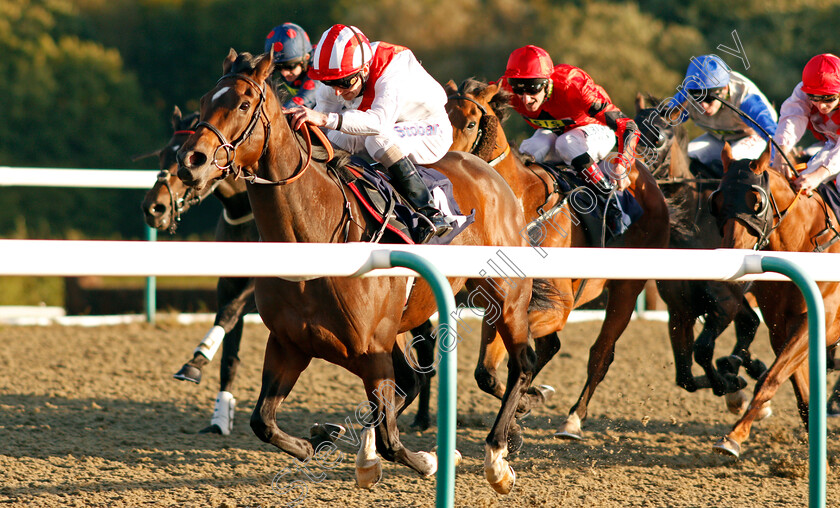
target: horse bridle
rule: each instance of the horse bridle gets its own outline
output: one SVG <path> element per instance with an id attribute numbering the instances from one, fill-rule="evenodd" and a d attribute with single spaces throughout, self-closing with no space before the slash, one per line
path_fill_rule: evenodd
<path id="1" fill-rule="evenodd" d="M 293 182 L 301 177 L 310 164 L 312 156 L 310 131 L 318 137 L 324 145 L 328 153 L 328 160 L 332 158 L 333 152 L 331 144 L 321 130 L 308 124 L 302 129 L 305 142 L 307 146 L 304 150 L 307 155 L 306 160 L 294 174 L 287 178 L 275 181 L 262 178 L 253 173 L 245 174 L 243 170 L 235 165 L 235 149 L 251 136 L 257 123 L 261 118 L 265 116 L 264 125 L 265 132 L 262 151 L 258 159 L 262 158 L 267 151 L 271 130 L 271 123 L 267 115 L 264 111 L 265 97 L 265 82 L 261 85 L 248 76 L 240 73 L 229 73 L 222 76 L 217 82 L 217 86 L 221 81 L 230 78 L 243 80 L 259 92 L 259 100 L 249 124 L 240 136 L 233 142 L 228 142 L 224 135 L 213 125 L 205 121 L 199 122 L 196 126 L 196 130 L 201 127 L 206 127 L 217 136 L 221 144 L 214 152 L 213 164 L 223 172 L 222 179 L 232 172 L 236 178 L 242 178 L 252 184 L 285 185 Z M 228 161 L 227 166 L 219 166 L 217 156 L 219 149 L 225 150 Z"/>
<path id="2" fill-rule="evenodd" d="M 470 148 L 469 153 L 475 154 L 486 133 L 483 126 L 483 122 L 487 116 L 487 111 L 485 107 L 477 101 L 472 98 L 462 94 L 448 95 L 448 100 L 464 100 L 472 103 L 476 105 L 481 113 L 478 125 L 478 130 L 476 138 Z M 506 157 L 510 152 L 510 145 L 508 145 L 500 155 L 489 161 L 486 161 L 493 167 Z"/>
<path id="3" fill-rule="evenodd" d="M 790 207 L 782 212 L 779 207 L 772 193 L 769 189 L 769 176 L 765 171 L 761 176 L 753 174 L 750 170 L 750 175 L 747 179 L 740 177 L 729 177 L 735 181 L 726 187 L 730 194 L 738 194 L 738 188 L 745 190 L 747 187 L 755 191 L 760 195 L 762 205 L 759 210 L 751 210 L 740 200 L 733 200 L 738 205 L 733 205 L 715 215 L 716 222 L 722 234 L 723 225 L 726 220 L 732 218 L 738 219 L 751 230 L 757 234 L 758 238 L 752 249 L 757 251 L 763 249 L 769 243 L 770 235 L 780 226 Z M 724 182 L 721 182 L 721 187 L 714 191 L 709 197 L 709 202 L 713 201 L 715 195 L 720 192 Z M 759 178 L 759 185 L 753 182 L 754 178 Z M 740 173 L 747 173 L 741 169 Z M 729 180 L 725 174 L 724 179 Z"/>

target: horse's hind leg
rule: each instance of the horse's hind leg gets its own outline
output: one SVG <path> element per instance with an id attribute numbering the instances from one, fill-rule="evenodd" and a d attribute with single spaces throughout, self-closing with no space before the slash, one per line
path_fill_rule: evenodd
<path id="1" fill-rule="evenodd" d="M 777 357 L 763 378 L 757 382 L 754 394 L 750 405 L 729 433 L 714 445 L 714 450 L 719 453 L 724 453 L 739 457 L 741 445 L 749 436 L 751 426 L 767 402 L 771 400 L 782 383 L 790 377 L 795 376 L 793 382 L 800 413 L 806 426 L 807 422 L 808 384 L 807 371 L 808 341 L 806 331 L 807 324 L 802 322 L 791 336 L 790 342 L 785 343 L 786 337 L 780 336 L 778 332 L 771 338 Z"/>
<path id="2" fill-rule="evenodd" d="M 291 436 L 279 428 L 276 421 L 276 410 L 292 389 L 301 373 L 312 359 L 287 342 L 283 342 L 272 332 L 267 340 L 263 369 L 261 390 L 250 419 L 251 428 L 258 438 L 277 447 L 300 461 L 308 460 L 313 454 L 315 449 L 312 441 Z"/>
<path id="3" fill-rule="evenodd" d="M 604 378 L 614 358 L 616 342 L 628 325 L 634 309 L 636 298 L 643 288 L 646 281 L 638 280 L 613 280 L 608 283 L 609 293 L 606 314 L 601 330 L 594 344 L 590 349 L 587 379 L 578 400 L 571 409 L 569 415 L 559 431 L 555 433 L 555 437 L 566 439 L 581 439 L 581 423 L 586 417 L 588 409 L 588 404 L 597 386 Z"/>

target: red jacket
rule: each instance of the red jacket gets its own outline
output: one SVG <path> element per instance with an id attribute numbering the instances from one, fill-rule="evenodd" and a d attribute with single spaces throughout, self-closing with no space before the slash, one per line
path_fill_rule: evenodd
<path id="1" fill-rule="evenodd" d="M 551 81 L 548 96 L 536 113 L 527 112 L 519 96 L 512 94 L 511 105 L 535 129 L 543 128 L 551 130 L 558 135 L 577 127 L 592 124 L 606 125 L 615 131 L 619 140 L 619 152 L 623 150 L 632 135 L 635 142 L 636 130 L 634 122 L 625 116 L 612 102 L 606 91 L 594 82 L 590 76 L 580 68 L 565 64 L 555 66 L 550 77 Z M 506 91 L 511 92 L 510 86 L 504 78 L 501 83 Z"/>

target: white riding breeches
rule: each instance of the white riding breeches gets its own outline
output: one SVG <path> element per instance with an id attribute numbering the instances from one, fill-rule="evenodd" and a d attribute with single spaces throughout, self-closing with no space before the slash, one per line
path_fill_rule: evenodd
<path id="1" fill-rule="evenodd" d="M 709 133 L 705 133 L 689 142 L 687 149 L 689 158 L 697 160 L 707 166 L 711 166 L 716 163 L 720 163 L 721 159 L 721 152 L 724 146 L 725 142 L 713 136 Z M 745 159 L 757 159 L 765 149 L 767 143 L 760 135 L 753 135 L 729 142 L 734 160 Z"/>
<path id="2" fill-rule="evenodd" d="M 570 164 L 572 160 L 587 152 L 595 162 L 603 160 L 612 151 L 616 144 L 616 138 L 614 133 L 609 127 L 599 124 L 591 124 L 572 129 L 560 135 L 555 134 L 547 129 L 539 129 L 529 138 L 523 141 L 520 146 L 520 151 L 534 157 L 538 162 Z"/>
<path id="3" fill-rule="evenodd" d="M 413 121 L 396 123 L 389 132 L 376 135 L 353 135 L 333 130 L 327 131 L 328 138 L 335 146 L 354 154 L 365 151 L 370 157 L 379 162 L 385 151 L 395 146 L 414 163 L 425 164 L 436 162 L 446 154 L 453 141 L 452 126 L 448 118 L 444 116 L 439 118 L 433 118 L 427 121 Z"/>

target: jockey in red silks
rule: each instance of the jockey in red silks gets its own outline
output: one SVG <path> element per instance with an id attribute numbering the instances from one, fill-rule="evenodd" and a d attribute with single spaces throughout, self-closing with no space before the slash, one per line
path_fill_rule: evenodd
<path id="1" fill-rule="evenodd" d="M 316 82 L 308 74 L 313 49 L 308 35 L 299 25 L 292 23 L 285 23 L 273 28 L 266 37 L 265 44 L 265 53 L 273 52 L 274 69 L 280 73 L 281 79 L 277 80 L 277 88 L 285 90 L 291 96 L 283 105 L 287 108 L 298 106 L 314 107 Z"/>
<path id="2" fill-rule="evenodd" d="M 414 165 L 434 163 L 446 154 L 452 142 L 452 127 L 445 109 L 447 97 L 443 87 L 424 69 L 411 51 L 404 47 L 383 42 L 370 43 L 364 34 L 356 27 L 338 24 L 325 31 L 316 47 L 309 75 L 324 85 L 318 87 L 315 110 L 303 107 L 291 109 L 295 129 L 304 122 L 329 129 L 328 137 L 334 145 L 351 153 L 365 152 L 388 169 L 393 185 L 417 211 L 430 220 L 417 235 L 417 243 L 424 243 L 434 235 L 443 236 L 453 229 L 435 206 L 430 192 Z"/>
<path id="3" fill-rule="evenodd" d="M 817 139 L 825 142 L 822 147 L 807 163 L 807 167 L 793 183 L 797 191 L 810 192 L 825 180 L 840 174 L 840 87 L 840 58 L 832 54 L 823 54 L 813 57 L 804 67 L 801 82 L 796 85 L 792 94 L 781 106 L 779 123 L 774 138 L 786 155 L 801 138 L 807 127 Z M 777 153 L 773 166 L 780 169 L 790 180 L 793 176 L 787 166 L 781 159 L 781 155 Z"/>
<path id="4" fill-rule="evenodd" d="M 505 90 L 513 93 L 512 106 L 536 131 L 532 136 L 521 143 L 520 151 L 533 157 L 539 162 L 555 163 L 560 162 L 569 165 L 581 175 L 588 184 L 600 193 L 609 193 L 616 187 L 620 192 L 630 185 L 628 170 L 633 160 L 639 132 L 634 121 L 623 114 L 602 87 L 596 84 L 588 74 L 579 68 L 567 64 L 554 65 L 548 53 L 540 47 L 529 45 L 512 52 L 507 63 L 502 85 Z M 622 214 L 614 199 L 610 199 L 606 213 L 608 224 L 613 231 L 623 231 Z M 617 146 L 618 156 L 607 157 Z M 609 168 L 606 176 L 602 170 Z"/>

